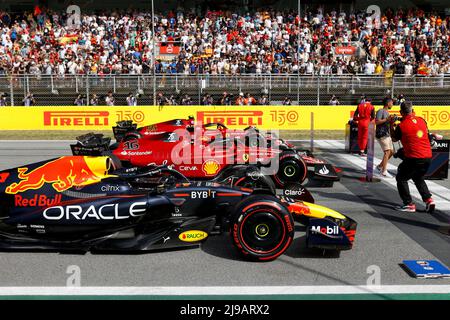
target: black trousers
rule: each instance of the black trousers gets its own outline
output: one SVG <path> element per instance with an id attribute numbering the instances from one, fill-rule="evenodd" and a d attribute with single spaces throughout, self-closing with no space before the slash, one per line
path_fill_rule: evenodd
<path id="1" fill-rule="evenodd" d="M 412 179 L 416 186 L 421 196 L 423 201 L 425 201 L 431 197 L 431 193 L 430 193 L 426 183 L 423 178 L 427 171 L 431 163 L 431 159 L 423 159 L 405 158 L 402 163 L 398 166 L 398 170 L 396 178 L 398 191 L 400 196 L 403 201 L 405 205 L 412 203 L 412 199 L 409 188 L 408 180 Z"/>

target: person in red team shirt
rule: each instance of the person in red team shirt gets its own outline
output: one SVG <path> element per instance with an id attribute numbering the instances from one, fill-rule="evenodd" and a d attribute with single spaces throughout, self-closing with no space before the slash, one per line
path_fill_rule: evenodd
<path id="1" fill-rule="evenodd" d="M 365 157 L 365 151 L 367 146 L 368 138 L 368 131 L 369 123 L 374 120 L 375 116 L 375 111 L 374 107 L 371 103 L 371 100 L 363 97 L 354 114 L 353 120 L 357 122 L 358 126 L 358 143 L 360 150 L 360 155 Z"/>
<path id="2" fill-rule="evenodd" d="M 416 186 L 426 206 L 426 212 L 431 213 L 435 210 L 435 203 L 424 179 L 424 177 L 431 163 L 432 153 L 427 126 L 424 119 L 414 114 L 411 102 L 406 101 L 401 104 L 400 112 L 402 116 L 400 124 L 396 126 L 394 131 L 394 123 L 391 124 L 391 135 L 394 142 L 401 140 L 403 148 L 403 153 L 399 156 L 403 161 L 398 167 L 396 178 L 398 191 L 404 205 L 396 207 L 396 210 L 407 212 L 416 212 L 416 207 L 411 197 L 408 184 L 408 180 L 412 179 Z"/>

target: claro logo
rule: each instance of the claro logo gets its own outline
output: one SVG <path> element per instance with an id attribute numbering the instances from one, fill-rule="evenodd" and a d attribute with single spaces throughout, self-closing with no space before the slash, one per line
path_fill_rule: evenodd
<path id="1" fill-rule="evenodd" d="M 180 240 L 186 242 L 194 242 L 199 241 L 205 239 L 208 235 L 206 232 L 198 230 L 193 230 L 189 231 L 186 231 L 180 234 L 179 237 Z"/>
<path id="2" fill-rule="evenodd" d="M 263 111 L 248 111 L 244 110 L 240 111 L 230 111 L 201 111 L 197 113 L 197 121 L 204 123 L 202 124 L 211 123 L 220 123 L 224 124 L 228 126 L 262 126 L 263 122 Z"/>
<path id="3" fill-rule="evenodd" d="M 72 127 L 95 126 L 109 126 L 109 111 L 44 111 L 44 126 L 61 127 Z"/>

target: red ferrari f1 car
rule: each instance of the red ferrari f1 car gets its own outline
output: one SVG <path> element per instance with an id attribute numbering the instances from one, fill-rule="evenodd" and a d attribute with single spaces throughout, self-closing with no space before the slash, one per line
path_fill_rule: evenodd
<path id="1" fill-rule="evenodd" d="M 190 179 L 212 179 L 219 176 L 222 183 L 226 178 L 234 179 L 231 184 L 255 187 L 255 180 L 261 182 L 262 178 L 255 179 L 251 174 L 235 175 L 238 170 L 248 171 L 248 167 L 252 165 L 270 177 L 274 186 L 283 187 L 291 183 L 302 183 L 309 173 L 310 178 L 327 182 L 329 186 L 340 179 L 335 168 L 331 165 L 305 151 L 297 150 L 294 146 L 271 134 L 263 135 L 258 129 L 251 127 L 241 130 L 231 130 L 221 123 L 211 123 L 203 125 L 196 125 L 193 118 L 187 119 L 176 119 L 139 128 L 130 121 L 119 122 L 113 130 L 117 143 L 110 145 L 111 139 L 98 134 L 89 134 L 77 138 L 77 143 L 71 146 L 74 155 L 114 155 L 125 165 L 143 167 L 150 164 L 161 165 L 166 164 L 181 172 Z M 266 180 L 261 184 L 266 185 L 272 184 Z M 312 168 L 312 172 L 308 172 L 308 168 Z"/>

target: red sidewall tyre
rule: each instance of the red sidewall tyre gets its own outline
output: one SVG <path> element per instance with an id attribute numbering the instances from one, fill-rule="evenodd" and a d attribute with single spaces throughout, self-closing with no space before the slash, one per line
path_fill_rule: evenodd
<path id="1" fill-rule="evenodd" d="M 243 200 L 237 207 L 232 221 L 230 234 L 233 243 L 238 250 L 246 259 L 260 261 L 270 261 L 275 259 L 286 251 L 292 242 L 294 235 L 294 222 L 292 216 L 286 207 L 281 204 L 278 199 L 272 196 L 264 195 L 256 195 Z"/>
<path id="2" fill-rule="evenodd" d="M 297 156 L 292 156 L 288 154 L 281 157 L 279 162 L 279 166 L 277 174 L 272 177 L 274 181 L 278 187 L 284 187 L 288 183 L 303 183 L 306 178 L 308 169 L 306 164 L 303 159 Z"/>

